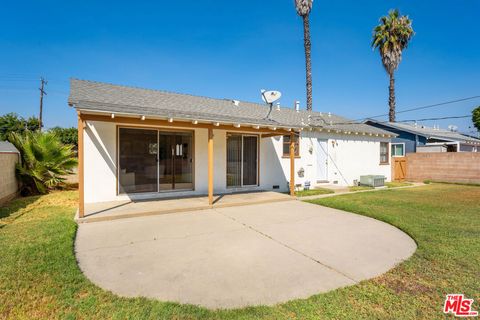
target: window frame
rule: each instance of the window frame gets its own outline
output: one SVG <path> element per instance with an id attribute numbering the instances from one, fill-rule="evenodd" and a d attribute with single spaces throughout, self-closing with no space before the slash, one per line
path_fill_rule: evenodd
<path id="1" fill-rule="evenodd" d="M 295 158 L 300 158 L 300 134 L 294 134 L 294 136 L 296 139 L 296 141 L 294 143 L 295 149 L 296 151 L 294 155 Z M 288 146 L 290 146 L 290 141 L 286 142 L 285 139 L 285 137 L 289 137 L 287 138 L 290 139 L 290 135 L 283 135 L 282 138 L 282 157 L 285 158 L 289 158 L 290 156 L 290 152 L 286 153 L 284 152 L 285 150 L 285 144 L 288 143 Z M 289 147 L 288 148 L 289 151 Z"/>
<path id="2" fill-rule="evenodd" d="M 389 159 L 390 157 L 390 143 L 388 142 L 380 142 L 380 165 L 389 165 L 390 163 Z M 385 156 L 386 161 L 382 161 L 382 144 L 386 144 L 387 145 L 386 152 L 386 158 Z"/>
<path id="3" fill-rule="evenodd" d="M 391 155 L 393 157 L 405 157 L 406 152 L 405 151 L 405 143 L 390 143 L 390 147 L 391 151 L 390 149 Z M 395 145 L 402 145 L 403 147 L 403 154 L 401 155 L 394 155 L 394 153 L 392 151 L 393 146 L 397 146 Z"/>

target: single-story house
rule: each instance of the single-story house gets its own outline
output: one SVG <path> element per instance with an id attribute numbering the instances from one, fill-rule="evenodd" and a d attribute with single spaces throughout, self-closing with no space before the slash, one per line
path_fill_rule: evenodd
<path id="1" fill-rule="evenodd" d="M 310 182 L 312 187 L 324 183 L 351 185 L 362 175 L 370 174 L 383 175 L 390 181 L 391 173 L 389 150 L 389 143 L 394 134 L 362 123 L 356 123 L 329 113 L 311 112 L 277 105 L 271 106 L 229 99 L 218 99 L 73 79 L 68 103 L 77 110 L 79 137 L 79 187 L 80 201 L 79 216 L 83 216 L 84 204 L 130 199 L 141 199 L 208 194 L 211 205 L 214 194 L 242 191 L 268 190 L 289 191 L 293 196 L 295 187 Z"/>
<path id="2" fill-rule="evenodd" d="M 429 127 L 415 123 L 384 122 L 376 120 L 368 119 L 364 123 L 388 131 L 396 135 L 392 140 L 391 147 L 391 152 L 392 156 L 396 156 L 403 157 L 406 153 L 425 152 L 480 152 L 480 140 L 470 136 L 464 135 L 458 132 L 449 130 L 441 129 L 437 126 L 433 127 Z"/>

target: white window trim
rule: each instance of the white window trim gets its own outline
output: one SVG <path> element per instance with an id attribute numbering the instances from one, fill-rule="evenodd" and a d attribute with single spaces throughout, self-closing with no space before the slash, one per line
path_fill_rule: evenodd
<path id="1" fill-rule="evenodd" d="M 405 157 L 406 152 L 405 151 L 405 143 L 390 143 L 390 148 L 393 149 L 391 148 L 395 145 L 403 145 L 403 155 L 400 156 L 396 155 L 393 154 L 392 150 L 390 150 L 391 152 L 391 156 L 394 157 Z"/>

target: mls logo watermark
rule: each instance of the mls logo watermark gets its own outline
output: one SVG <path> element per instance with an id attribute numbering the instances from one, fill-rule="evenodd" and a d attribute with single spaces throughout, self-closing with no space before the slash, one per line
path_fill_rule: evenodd
<path id="1" fill-rule="evenodd" d="M 458 317 L 471 317 L 478 316 L 478 312 L 472 309 L 472 305 L 474 301 L 474 299 L 465 298 L 464 294 L 447 294 L 445 302 L 443 312 L 446 314 L 451 313 Z"/>

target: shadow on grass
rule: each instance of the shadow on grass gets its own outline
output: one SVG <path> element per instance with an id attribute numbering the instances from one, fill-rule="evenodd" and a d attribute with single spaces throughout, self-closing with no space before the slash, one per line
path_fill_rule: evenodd
<path id="1" fill-rule="evenodd" d="M 41 196 L 29 196 L 27 197 L 20 197 L 12 200 L 4 204 L 0 208 L 0 229 L 9 223 L 18 218 L 29 211 L 24 209 L 28 206 L 38 200 Z"/>

